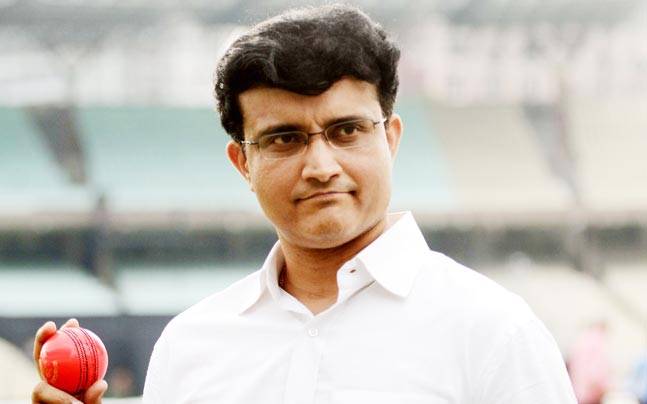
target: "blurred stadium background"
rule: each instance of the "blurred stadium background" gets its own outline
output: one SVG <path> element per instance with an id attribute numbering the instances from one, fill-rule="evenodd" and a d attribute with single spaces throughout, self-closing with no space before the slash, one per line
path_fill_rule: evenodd
<path id="1" fill-rule="evenodd" d="M 35 330 L 48 318 L 61 323 L 72 315 L 102 336 L 112 356 L 108 376 L 111 397 L 140 396 L 149 354 L 166 321 L 186 307 L 256 269 L 276 238 L 252 195 L 224 156 L 227 136 L 220 127 L 211 93 L 213 67 L 228 44 L 251 24 L 288 7 L 319 2 L 228 0 L 0 0 L 0 374 L 0 402 L 25 402 L 38 377 L 28 357 Z M 413 209 L 431 246 L 484 273 L 525 298 L 555 336 L 566 357 L 582 328 L 598 320 L 608 324 L 614 387 L 606 402 L 632 402 L 625 392 L 626 380 L 635 359 L 647 347 L 647 2 L 641 0 L 490 0 L 384 1 L 353 1 L 394 33 L 402 48 L 401 93 L 396 108 L 407 125 L 395 171 L 392 210 Z"/>

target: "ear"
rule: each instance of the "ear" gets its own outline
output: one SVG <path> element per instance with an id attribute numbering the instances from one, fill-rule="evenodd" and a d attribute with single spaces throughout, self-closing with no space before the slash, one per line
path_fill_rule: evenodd
<path id="1" fill-rule="evenodd" d="M 251 190 L 254 191 L 250 180 L 250 176 L 247 158 L 243 149 L 242 145 L 232 140 L 228 142 L 226 148 L 226 152 L 227 156 L 232 164 L 236 169 L 244 178 L 249 185 Z"/>
<path id="2" fill-rule="evenodd" d="M 391 156 L 392 161 L 394 161 L 397 153 L 403 132 L 403 123 L 401 118 L 397 113 L 393 113 L 387 122 L 386 129 L 386 136 Z"/>

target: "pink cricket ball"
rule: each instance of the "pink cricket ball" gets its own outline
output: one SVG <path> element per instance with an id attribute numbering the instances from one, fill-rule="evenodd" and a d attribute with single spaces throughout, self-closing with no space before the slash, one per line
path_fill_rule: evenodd
<path id="1" fill-rule="evenodd" d="M 39 365 L 41 372 L 47 383 L 72 395 L 78 395 L 87 389 L 95 382 L 105 376 L 108 364 L 108 356 L 104 345 L 97 335 L 85 328 L 68 327 L 59 330 L 43 344 L 40 354 Z"/>

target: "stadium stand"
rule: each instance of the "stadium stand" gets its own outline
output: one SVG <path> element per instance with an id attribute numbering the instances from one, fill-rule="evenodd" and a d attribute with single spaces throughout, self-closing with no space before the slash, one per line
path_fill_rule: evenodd
<path id="1" fill-rule="evenodd" d="M 46 146 L 22 109 L 14 108 L 0 107 L 0 216 L 6 217 L 27 216 L 44 212 L 71 213 L 87 213 L 93 204 L 92 195 L 84 188 L 70 183 L 49 153 Z"/>
<path id="2" fill-rule="evenodd" d="M 435 134 L 429 122 L 429 116 L 424 106 L 424 100 L 408 99 L 398 103 L 395 108 L 395 112 L 400 114 L 405 124 L 404 131 L 398 153 L 399 157 L 395 162 L 393 176 L 393 191 L 391 208 L 395 210 L 411 210 L 417 213 L 445 212 L 453 208 L 454 202 L 447 174 L 446 163 Z"/>
<path id="3" fill-rule="evenodd" d="M 1 31 L 0 105 L 0 376 L 0 404 L 25 403 L 36 372 L 15 346 L 6 348 L 2 338 L 20 347 L 47 318 L 60 323 L 72 315 L 99 332 L 111 351 L 111 360 L 132 370 L 140 393 L 152 345 L 170 317 L 204 297 L 228 286 L 259 266 L 237 261 L 261 259 L 276 237 L 269 225 L 260 226 L 256 199 L 226 159 L 223 149 L 229 137 L 221 130 L 217 114 L 210 108 L 213 65 L 219 53 L 251 22 L 296 2 L 277 1 L 263 7 L 250 7 L 245 1 L 188 2 L 141 0 L 134 6 L 111 2 L 0 0 Z M 580 2 L 523 0 L 516 2 L 482 1 L 412 2 L 412 8 L 367 1 L 360 6 L 392 28 L 402 46 L 401 95 L 394 109 L 404 117 L 405 131 L 394 169 L 392 210 L 413 210 L 432 246 L 471 265 L 524 298 L 553 333 L 565 355 L 582 327 L 603 318 L 609 325 L 616 390 L 605 399 L 606 404 L 636 404 L 622 390 L 621 381 L 646 341 L 647 157 L 647 86 L 645 42 L 647 2 L 641 0 Z M 142 400 L 106 398 L 105 403 L 134 404 Z M 6 401 L 1 397 L 14 389 L 21 397 Z"/>
<path id="4" fill-rule="evenodd" d="M 622 378 L 630 369 L 634 360 L 644 347 L 644 342 L 647 335 L 643 325 L 634 318 L 617 300 L 604 284 L 596 280 L 586 273 L 576 271 L 567 265 L 556 263 L 535 263 L 522 261 L 510 265 L 506 268 L 490 268 L 482 270 L 484 274 L 508 289 L 522 296 L 559 342 L 563 353 L 567 355 L 579 332 L 593 322 L 604 321 L 609 327 L 609 351 L 613 352 L 612 363 L 615 375 L 620 379 L 615 381 L 621 384 Z"/>
<path id="5" fill-rule="evenodd" d="M 239 210 L 256 211 L 256 199 L 226 160 L 224 149 L 229 138 L 220 128 L 216 113 L 208 109 L 137 107 L 103 108 L 83 108 L 79 112 L 80 125 L 84 147 L 89 158 L 87 169 L 91 184 L 97 191 L 106 195 L 108 208 L 116 213 L 176 212 L 193 211 L 216 211 L 231 210 L 233 205 Z"/>
<path id="6" fill-rule="evenodd" d="M 527 212 L 562 211 L 571 204 L 570 193 L 565 185 L 552 176 L 528 122 L 524 120 L 523 111 L 520 106 L 480 106 L 458 107 L 433 103 L 429 108 L 432 126 L 438 137 L 445 158 L 457 209 L 466 212 L 494 211 L 505 212 Z"/>
<path id="7" fill-rule="evenodd" d="M 637 210 L 644 211 L 647 204 L 647 127 L 647 98 L 636 99 L 574 100 L 569 105 L 568 129 L 575 149 L 577 173 L 583 201 L 588 208 L 599 211 L 625 211 Z"/>
<path id="8" fill-rule="evenodd" d="M 149 262 L 141 264 L 124 264 L 117 267 L 116 285 L 121 297 L 125 313 L 136 315 L 175 315 L 204 298 L 227 287 L 258 268 L 259 264 L 239 265 L 221 265 L 202 263 L 173 265 L 166 262 L 157 264 Z"/>
<path id="9" fill-rule="evenodd" d="M 30 392 L 33 387 L 38 381 L 38 375 L 27 355 L 22 352 L 17 347 L 1 338 L 0 339 L 0 375 L 3 375 L 0 379 L 0 400 L 17 399 L 21 399 L 22 404 L 30 398 Z"/>
<path id="10" fill-rule="evenodd" d="M 647 327 L 647 268 L 646 261 L 637 259 L 629 262 L 616 261 L 607 263 L 607 269 L 605 272 L 604 280 L 610 289 L 615 292 L 616 296 L 620 296 L 623 301 L 630 309 L 634 311 L 636 316 L 640 318 L 644 325 Z"/>
<path id="11" fill-rule="evenodd" d="M 105 286 L 87 272 L 71 265 L 63 264 L 31 262 L 23 262 L 19 264 L 0 263 L 0 317 L 59 316 L 82 316 L 86 315 L 105 316 L 117 315 L 119 311 L 118 299 L 114 291 Z"/>

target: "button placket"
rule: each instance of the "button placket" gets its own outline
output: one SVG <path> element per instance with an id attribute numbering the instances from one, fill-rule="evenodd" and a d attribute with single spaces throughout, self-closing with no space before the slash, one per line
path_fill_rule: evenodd
<path id="1" fill-rule="evenodd" d="M 295 347 L 291 357 L 284 399 L 284 404 L 294 404 L 313 403 L 315 398 L 319 373 L 319 367 L 323 350 L 323 339 L 314 337 L 320 336 L 320 330 L 319 321 L 312 321 L 306 323 L 302 329 L 301 337 L 297 339 Z"/>

